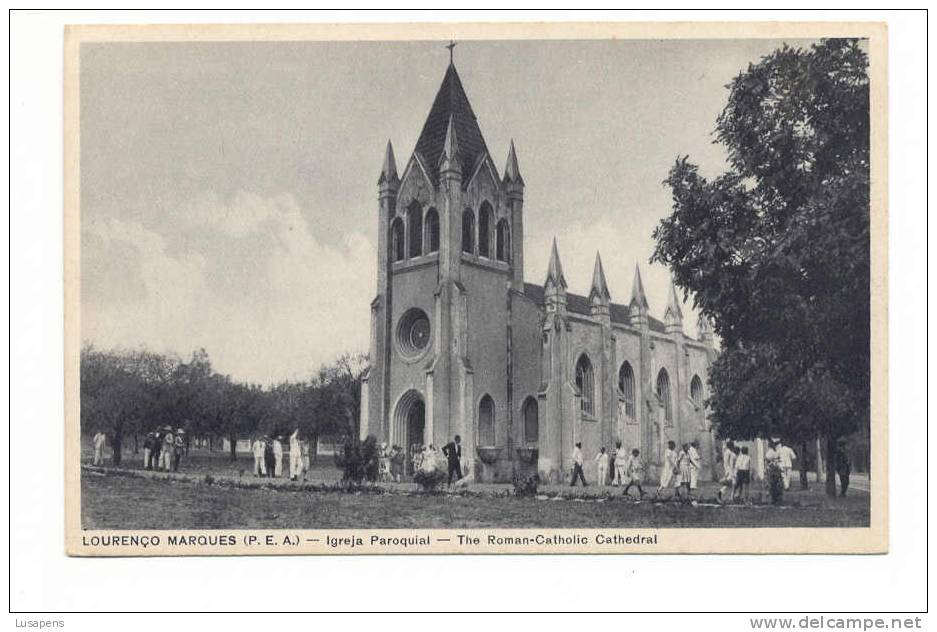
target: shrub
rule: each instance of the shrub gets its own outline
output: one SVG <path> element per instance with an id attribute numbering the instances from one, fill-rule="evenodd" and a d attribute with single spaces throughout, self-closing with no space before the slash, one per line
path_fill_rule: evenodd
<path id="1" fill-rule="evenodd" d="M 538 491 L 538 486 L 540 481 L 538 473 L 530 476 L 523 477 L 519 477 L 515 474 L 513 481 L 515 496 L 522 497 L 532 497 L 537 495 Z"/>
<path id="2" fill-rule="evenodd" d="M 379 471 L 377 439 L 369 435 L 363 442 L 354 437 L 348 437 L 341 451 L 335 454 L 336 466 L 343 470 L 342 481 L 346 484 L 359 485 L 365 480 L 372 482 L 377 480 Z"/>
<path id="3" fill-rule="evenodd" d="M 437 489 L 447 477 L 445 473 L 437 469 L 428 472 L 423 470 L 418 470 L 413 477 L 414 482 L 420 485 L 424 491 L 432 491 Z"/>

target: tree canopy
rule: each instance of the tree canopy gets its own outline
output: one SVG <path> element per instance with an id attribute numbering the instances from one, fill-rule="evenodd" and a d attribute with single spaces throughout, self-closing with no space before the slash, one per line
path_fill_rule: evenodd
<path id="1" fill-rule="evenodd" d="M 267 387 L 239 382 L 215 371 L 205 350 L 196 350 L 187 361 L 173 354 L 160 354 L 145 350 L 100 350 L 88 345 L 81 350 L 80 381 L 80 411 L 82 432 L 89 433 L 101 430 L 106 434 L 114 451 L 115 462 L 119 463 L 121 447 L 125 437 L 143 434 L 165 425 L 185 429 L 190 436 L 208 438 L 228 438 L 233 456 L 237 439 L 258 433 L 289 436 L 297 427 L 303 436 L 315 440 L 319 435 L 355 436 L 360 404 L 360 381 L 367 361 L 365 356 L 346 354 L 323 366 L 306 381 L 284 382 Z"/>
<path id="2" fill-rule="evenodd" d="M 678 286 L 694 296 L 695 306 L 712 320 L 723 349 L 710 371 L 711 415 L 720 436 L 745 439 L 776 434 L 798 442 L 821 435 L 835 439 L 868 422 L 870 357 L 869 90 L 867 55 L 857 39 L 828 39 L 804 49 L 784 46 L 746 69 L 728 84 L 728 102 L 716 122 L 715 141 L 727 150 L 728 167 L 724 174 L 707 180 L 688 157 L 679 157 L 664 182 L 672 191 L 673 211 L 654 231 L 656 246 L 651 260 L 668 265 Z"/>

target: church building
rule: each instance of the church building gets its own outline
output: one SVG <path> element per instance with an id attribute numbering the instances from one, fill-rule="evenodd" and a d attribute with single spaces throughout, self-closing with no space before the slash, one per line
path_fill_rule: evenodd
<path id="1" fill-rule="evenodd" d="M 510 481 L 515 474 L 539 473 L 543 481 L 568 481 L 574 445 L 581 441 L 587 479 L 595 481 L 593 460 L 603 445 L 610 452 L 619 439 L 626 449 L 639 448 L 655 477 L 668 441 L 700 443 L 703 479 L 713 476 L 714 444 L 705 409 L 707 369 L 716 356 L 711 325 L 704 317 L 698 322 L 699 340 L 686 336 L 680 302 L 672 285 L 662 320 L 653 318 L 637 266 L 628 303 L 613 303 L 598 252 L 591 285 L 583 295 L 570 293 L 555 239 L 550 253 L 533 253 L 550 259 L 546 277 L 527 284 L 524 269 L 524 182 L 512 140 L 503 173 L 498 173 L 454 64 L 450 63 L 411 155 L 400 172 L 389 141 L 378 181 L 377 295 L 371 304 L 370 365 L 362 385 L 360 435 L 405 448 L 408 465 L 415 445 L 442 446 L 460 434 L 466 466 L 480 481 Z"/>

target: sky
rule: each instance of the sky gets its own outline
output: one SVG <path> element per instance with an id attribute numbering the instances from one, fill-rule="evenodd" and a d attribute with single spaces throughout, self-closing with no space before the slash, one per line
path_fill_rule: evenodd
<path id="1" fill-rule="evenodd" d="M 376 291 L 377 181 L 387 140 L 392 141 L 400 169 L 408 160 L 450 59 L 443 42 L 82 43 L 80 63 L 81 311 L 83 342 L 102 348 L 143 348 L 185 356 L 205 347 L 216 369 L 237 379 L 264 384 L 307 378 L 341 352 L 367 352 L 371 301 Z M 732 78 L 783 42 L 752 40 L 463 41 L 455 47 L 455 63 L 495 163 L 502 172 L 512 138 L 525 184 L 525 279 L 536 284 L 544 281 L 552 239 L 556 237 L 570 292 L 588 295 L 596 251 L 601 255 L 613 301 L 628 303 L 635 263 L 640 265 L 652 315 L 662 317 L 667 301 L 670 274 L 661 265 L 650 265 L 653 227 L 671 212 L 670 194 L 662 182 L 678 156 L 688 155 L 707 177 L 725 171 L 725 153 L 712 134 Z M 685 331 L 696 334 L 691 296 L 684 307 Z"/>

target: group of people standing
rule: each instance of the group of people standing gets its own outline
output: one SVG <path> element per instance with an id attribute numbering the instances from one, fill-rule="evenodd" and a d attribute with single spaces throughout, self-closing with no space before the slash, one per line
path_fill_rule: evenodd
<path id="1" fill-rule="evenodd" d="M 410 450 L 413 472 L 431 473 L 445 468 L 447 472 L 448 484 L 450 485 L 464 479 L 462 468 L 462 448 L 460 435 L 455 435 L 452 441 L 446 444 L 440 452 L 433 444 L 412 444 Z M 403 479 L 406 456 L 403 448 L 397 445 L 389 446 L 385 443 L 380 446 L 378 457 L 380 482 L 399 482 Z"/>
<path id="2" fill-rule="evenodd" d="M 174 431 L 171 426 L 167 425 L 157 430 L 149 432 L 144 439 L 143 450 L 143 460 L 144 468 L 148 470 L 178 471 L 181 460 L 185 453 L 186 443 L 186 431 L 180 427 Z"/>
<path id="3" fill-rule="evenodd" d="M 283 475 L 284 457 L 283 435 L 272 437 L 265 435 L 257 435 L 251 443 L 251 451 L 254 458 L 254 477 L 274 477 L 278 478 Z M 301 438 L 299 428 L 290 435 L 289 442 L 289 477 L 291 481 L 305 480 L 311 467 L 309 445 L 309 441 Z"/>
<path id="4" fill-rule="evenodd" d="M 621 441 L 617 441 L 614 452 L 609 454 L 603 446 L 595 457 L 596 471 L 596 481 L 599 486 L 624 486 L 623 495 L 629 495 L 632 487 L 636 488 L 639 499 L 647 495 L 643 488 L 647 470 L 646 464 L 638 448 L 629 450 L 623 447 Z M 701 461 L 697 442 L 686 443 L 678 452 L 675 442 L 669 440 L 661 470 L 660 482 L 656 496 L 673 485 L 676 494 L 683 499 L 692 500 L 692 495 L 698 486 Z M 581 442 L 576 442 L 573 454 L 572 478 L 570 486 L 575 486 L 578 481 L 587 486 L 584 474 Z"/>

